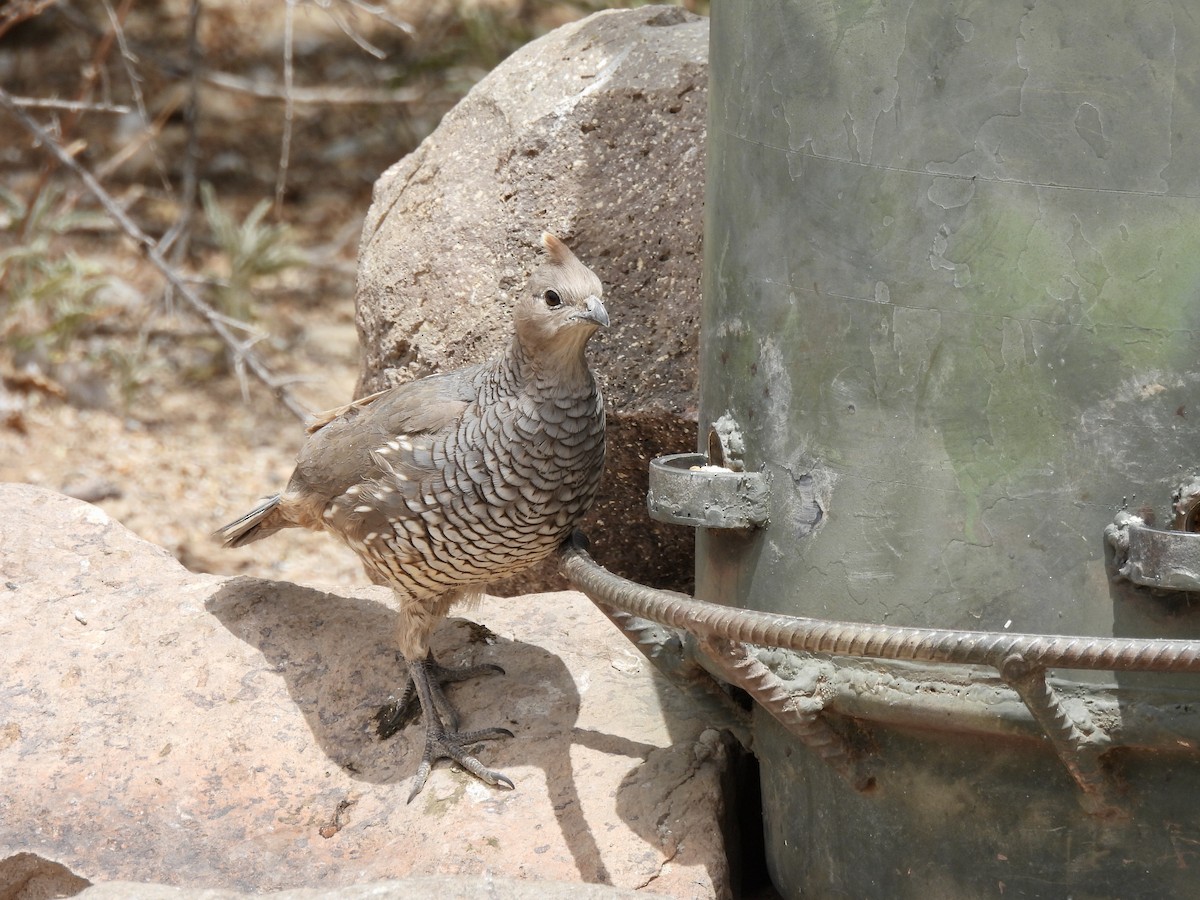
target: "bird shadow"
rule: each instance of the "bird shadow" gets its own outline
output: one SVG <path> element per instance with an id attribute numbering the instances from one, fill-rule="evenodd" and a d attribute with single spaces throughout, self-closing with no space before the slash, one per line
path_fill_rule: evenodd
<path id="1" fill-rule="evenodd" d="M 265 666 L 243 677 L 244 702 L 274 690 L 266 674 L 280 675 L 322 752 L 356 780 L 379 784 L 405 783 L 414 775 L 423 749 L 423 727 L 412 725 L 383 741 L 375 733 L 377 711 L 403 686 L 407 672 L 394 644 L 397 614 L 382 601 L 333 594 L 292 584 L 241 577 L 227 581 L 207 599 L 207 609 L 233 634 L 263 654 Z M 611 884 L 599 847 L 585 819 L 569 754 L 581 703 L 576 683 L 561 660 L 539 646 L 507 640 L 474 623 L 452 617 L 442 622 L 433 637 L 433 649 L 439 661 L 449 665 L 499 664 L 507 674 L 449 687 L 452 700 L 456 691 L 464 729 L 499 726 L 514 731 L 514 738 L 480 746 L 485 763 L 504 772 L 505 766 L 534 765 L 545 771 L 548 794 L 565 841 L 583 880 Z M 600 745 L 624 741 L 613 737 Z"/>

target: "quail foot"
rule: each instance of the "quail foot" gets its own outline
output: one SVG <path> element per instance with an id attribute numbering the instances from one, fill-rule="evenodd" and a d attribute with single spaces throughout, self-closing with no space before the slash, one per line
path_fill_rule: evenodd
<path id="1" fill-rule="evenodd" d="M 385 736 L 403 726 L 415 697 L 425 725 L 425 747 L 409 800 L 418 794 L 436 760 L 448 757 L 490 785 L 514 786 L 507 777 L 484 766 L 470 751 L 473 743 L 512 734 L 501 727 L 460 732 L 458 716 L 441 689 L 443 683 L 500 671 L 492 665 L 456 671 L 436 664 L 430 651 L 430 633 L 454 603 L 479 596 L 487 583 L 525 569 L 552 554 L 590 508 L 599 488 L 605 452 L 605 417 L 602 397 L 584 354 L 589 337 L 608 324 L 600 280 L 556 237 L 547 233 L 542 238 L 546 256 L 515 305 L 513 338 L 502 353 L 482 364 L 431 376 L 368 396 L 316 419 L 286 489 L 215 533 L 227 547 L 239 547 L 291 526 L 330 532 L 351 547 L 374 574 L 394 589 L 398 602 L 396 642 L 408 665 L 409 681 L 399 700 L 379 714 L 379 731 Z"/>

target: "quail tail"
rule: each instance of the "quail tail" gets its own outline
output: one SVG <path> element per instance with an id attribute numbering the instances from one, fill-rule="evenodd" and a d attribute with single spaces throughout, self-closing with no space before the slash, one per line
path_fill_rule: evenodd
<path id="1" fill-rule="evenodd" d="M 282 496 L 277 494 L 264 500 L 254 509 L 245 515 L 214 532 L 214 537 L 220 540 L 225 547 L 235 548 L 269 536 L 284 527 L 283 523 L 274 522 L 274 517 Z"/>
<path id="2" fill-rule="evenodd" d="M 438 669 L 443 673 L 451 670 L 444 670 L 430 658 L 409 662 L 411 683 L 419 701 L 425 725 L 425 749 L 407 802 L 411 803 L 423 788 L 437 759 L 450 759 L 487 784 L 515 789 L 513 782 L 501 773 L 487 768 L 474 756 L 467 752 L 470 745 L 481 741 L 514 736 L 511 731 L 501 728 L 489 728 L 466 732 L 457 731 L 457 716 L 444 697 L 438 684 Z M 449 711 L 453 726 L 448 729 L 442 719 L 442 708 Z M 475 667 L 481 670 L 499 667 Z M 476 674 L 488 674 L 482 670 Z"/>

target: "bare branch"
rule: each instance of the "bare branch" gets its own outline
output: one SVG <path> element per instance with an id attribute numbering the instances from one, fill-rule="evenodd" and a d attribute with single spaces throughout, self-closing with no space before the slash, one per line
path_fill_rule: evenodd
<path id="1" fill-rule="evenodd" d="M 380 60 L 385 59 L 387 55 L 384 51 L 373 44 L 355 29 L 350 21 L 344 14 L 341 9 L 329 0 L 314 0 L 317 6 L 323 10 L 345 35 L 366 52 Z"/>
<path id="2" fill-rule="evenodd" d="M 416 37 L 416 29 L 409 23 L 392 15 L 385 7 L 360 0 L 350 0 L 351 5 L 406 33 L 410 37 Z"/>
<path id="3" fill-rule="evenodd" d="M 285 192 L 293 131 L 294 113 L 294 102 L 292 92 L 294 81 L 293 47 L 294 43 L 294 16 L 296 0 L 285 0 L 284 69 L 284 84 L 285 100 L 283 134 L 281 140 L 280 161 L 277 173 L 274 203 L 275 219 L 281 219 Z"/>
<path id="4" fill-rule="evenodd" d="M 198 181 L 197 171 L 199 163 L 199 131 L 198 127 L 200 107 L 199 72 L 203 57 L 199 40 L 199 22 L 201 7 L 199 0 L 190 0 L 188 9 L 187 32 L 188 62 L 188 89 L 183 110 L 187 139 L 182 169 L 181 197 L 179 203 L 179 217 L 161 240 L 162 247 L 170 252 L 172 261 L 177 264 L 183 261 L 187 256 L 196 201 Z"/>
<path id="5" fill-rule="evenodd" d="M 287 388 L 251 349 L 254 338 L 248 343 L 236 337 L 227 319 L 216 311 L 197 294 L 182 275 L 165 259 L 157 243 L 136 224 L 91 173 L 75 159 L 40 125 L 15 103 L 11 95 L 0 86 L 0 104 L 63 166 L 71 170 L 83 183 L 123 232 L 138 244 L 151 262 L 193 311 L 200 316 L 231 351 L 236 370 L 247 369 L 273 393 L 301 421 L 307 420 L 308 413 Z"/>
<path id="6" fill-rule="evenodd" d="M 114 32 L 110 30 L 101 32 L 93 54 L 91 64 L 84 69 L 84 76 L 78 92 L 78 101 L 83 102 L 88 98 L 100 77 L 115 37 Z M 62 118 L 58 130 L 63 144 L 70 144 L 76 126 L 83 111 L 67 111 Z M 54 159 L 43 169 L 32 195 L 36 198 L 41 197 L 46 189 L 54 170 Z M 127 16 L 133 0 L 122 0 L 120 9 L 117 16 L 122 21 Z M 27 215 L 22 227 L 23 236 L 28 240 L 32 219 Z M 30 211 L 37 204 L 30 204 Z"/>
<path id="7" fill-rule="evenodd" d="M 388 105 L 413 103 L 424 99 L 424 92 L 415 88 L 379 89 L 344 87 L 337 88 L 321 87 L 311 88 L 296 86 L 290 88 L 273 83 L 253 80 L 219 71 L 207 71 L 202 76 L 204 80 L 215 87 L 249 94 L 259 98 L 286 102 L 289 98 L 294 105 Z"/>
<path id="8" fill-rule="evenodd" d="M 121 58 L 140 120 L 146 133 L 146 140 L 151 150 L 156 170 L 163 187 L 169 196 L 173 195 L 171 183 L 158 151 L 155 136 L 158 130 L 151 130 L 150 121 L 141 87 L 141 78 L 135 69 L 138 59 L 129 46 L 121 19 L 109 0 L 102 0 L 103 6 L 115 35 L 121 54 Z"/>
<path id="9" fill-rule="evenodd" d="M 156 118 L 151 122 L 145 123 L 143 130 L 117 149 L 109 159 L 97 165 L 93 174 L 102 182 L 149 144 L 152 148 L 152 152 L 156 152 L 157 143 L 156 139 L 169 119 L 178 109 L 178 101 L 171 100 L 163 104 Z"/>
<path id="10" fill-rule="evenodd" d="M 142 59 L 175 79 L 194 74 L 202 81 L 215 87 L 274 101 L 287 101 L 289 92 L 284 86 L 206 68 L 200 59 L 190 62 L 186 67 L 156 51 L 151 45 L 129 41 L 129 47 Z M 425 91 L 413 88 L 379 89 L 351 87 L 310 87 L 293 86 L 289 97 L 295 105 L 394 105 L 415 103 L 425 99 Z M 60 14 L 78 28 L 100 38 L 104 33 L 95 24 L 71 5 L 63 0 L 58 7 Z M 355 3 L 354 5 L 377 16 L 387 23 L 407 32 L 412 31 L 412 27 L 393 16 L 380 14 L 370 3 Z"/>
<path id="11" fill-rule="evenodd" d="M 132 108 L 121 105 L 113 105 L 98 103 L 90 103 L 49 98 L 37 98 L 13 96 L 12 99 L 15 105 L 27 109 L 47 109 L 76 112 L 91 112 L 123 115 L 132 112 Z"/>

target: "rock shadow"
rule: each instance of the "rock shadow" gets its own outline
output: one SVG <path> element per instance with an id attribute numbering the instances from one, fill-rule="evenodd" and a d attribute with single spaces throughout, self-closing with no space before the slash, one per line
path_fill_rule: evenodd
<path id="1" fill-rule="evenodd" d="M 407 782 L 417 769 L 423 747 L 423 727 L 412 724 L 385 741 L 376 736 L 375 714 L 404 684 L 407 670 L 395 647 L 396 612 L 381 601 L 337 595 L 288 583 L 239 577 L 226 582 L 207 600 L 207 608 L 230 632 L 263 654 L 266 666 L 246 673 L 241 701 L 250 702 L 275 690 L 272 677 L 280 675 L 322 752 L 355 779 L 380 785 Z M 485 627 L 463 619 L 449 618 L 438 627 L 432 641 L 437 660 L 450 665 L 498 664 L 506 674 L 448 686 L 448 694 L 462 716 L 462 728 L 506 727 L 515 737 L 478 745 L 481 762 L 502 772 L 513 766 L 538 766 L 545 772 L 548 791 L 562 833 L 584 881 L 611 883 L 599 847 L 584 818 L 569 752 L 581 702 L 575 682 L 561 659 L 538 646 L 501 638 Z"/>

